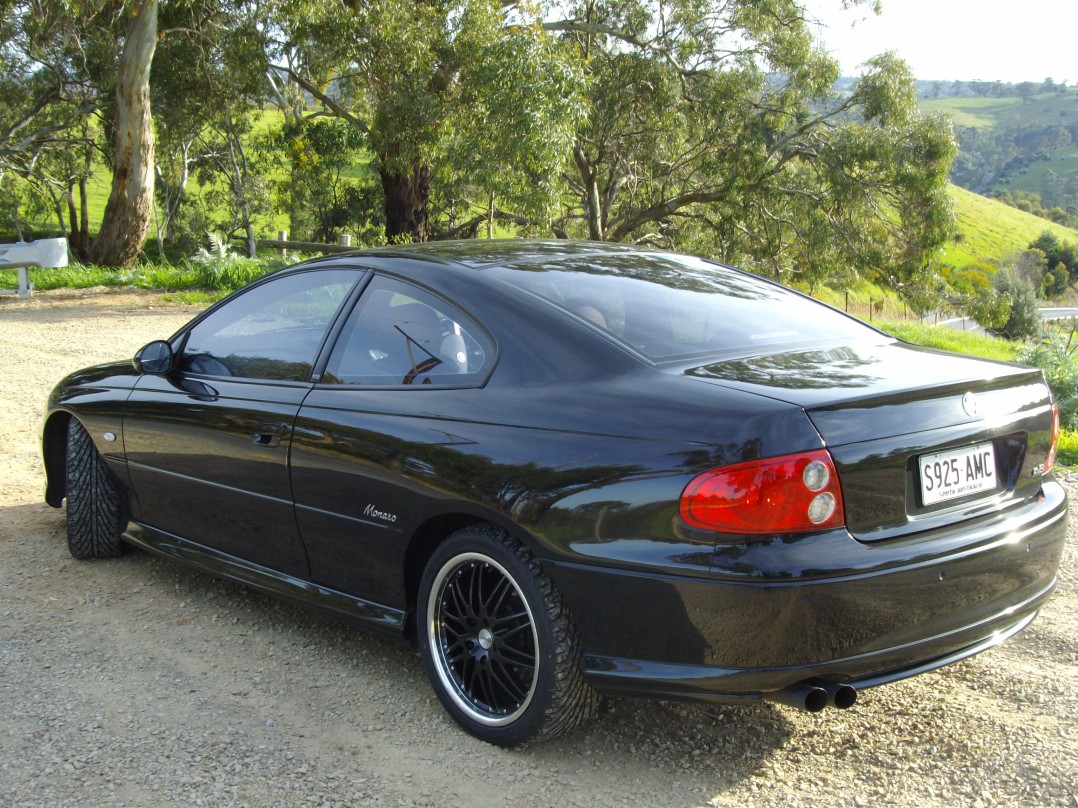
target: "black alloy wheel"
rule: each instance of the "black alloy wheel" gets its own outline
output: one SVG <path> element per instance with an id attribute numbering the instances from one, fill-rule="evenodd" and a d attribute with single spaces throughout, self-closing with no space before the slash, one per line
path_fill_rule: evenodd
<path id="1" fill-rule="evenodd" d="M 418 613 L 422 623 L 419 639 L 424 665 L 442 704 L 457 722 L 476 737 L 499 745 L 514 746 L 572 729 L 593 712 L 596 699 L 580 673 L 580 652 L 567 614 L 552 584 L 528 551 L 503 532 L 487 525 L 459 530 L 435 551 L 423 576 Z"/>

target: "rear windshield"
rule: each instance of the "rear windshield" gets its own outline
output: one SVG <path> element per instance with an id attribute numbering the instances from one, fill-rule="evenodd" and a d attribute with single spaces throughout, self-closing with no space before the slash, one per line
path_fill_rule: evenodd
<path id="1" fill-rule="evenodd" d="M 688 256 L 637 253 L 620 255 L 584 255 L 545 264 L 533 264 L 487 270 L 510 283 L 535 294 L 599 326 L 653 360 L 660 361 L 695 355 L 755 353 L 762 349 L 797 345 L 887 339 L 863 324 L 825 306 L 756 277 Z"/>

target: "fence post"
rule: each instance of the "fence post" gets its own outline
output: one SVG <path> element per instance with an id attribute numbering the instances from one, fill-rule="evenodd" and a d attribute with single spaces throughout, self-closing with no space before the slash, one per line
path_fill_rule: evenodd
<path id="1" fill-rule="evenodd" d="M 340 242 L 341 246 L 345 246 L 346 247 L 351 246 L 351 234 L 342 234 L 340 237 Z"/>
<path id="2" fill-rule="evenodd" d="M 278 241 L 284 242 L 288 240 L 288 230 L 278 230 Z M 283 258 L 288 256 L 288 250 L 283 247 L 279 249 L 279 253 Z"/>

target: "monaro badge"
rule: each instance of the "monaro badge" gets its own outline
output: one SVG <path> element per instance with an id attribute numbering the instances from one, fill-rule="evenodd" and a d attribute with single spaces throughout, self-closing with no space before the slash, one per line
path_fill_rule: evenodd
<path id="1" fill-rule="evenodd" d="M 976 397 L 973 392 L 966 392 L 961 401 L 963 409 L 968 416 L 973 417 L 977 415 L 978 411 L 978 402 Z"/>

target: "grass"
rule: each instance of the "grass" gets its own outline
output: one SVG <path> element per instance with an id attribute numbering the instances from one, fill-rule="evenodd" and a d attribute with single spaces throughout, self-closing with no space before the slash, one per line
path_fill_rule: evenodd
<path id="1" fill-rule="evenodd" d="M 1072 468 L 1078 467 L 1078 432 L 1066 430 L 1062 430 L 1059 439 L 1057 447 L 1057 465 Z"/>
<path id="2" fill-rule="evenodd" d="M 973 127 L 987 132 L 993 130 L 1033 129 L 1046 126 L 1069 126 L 1078 122 L 1078 88 L 1071 88 L 1065 93 L 1048 93 L 1035 95 L 1028 102 L 1015 97 L 1005 98 L 946 98 L 921 100 L 918 105 L 922 112 L 942 112 L 950 116 L 956 127 Z M 1046 173 L 1051 170 L 1062 180 L 1078 177 L 1078 144 L 1073 143 L 1052 152 L 1047 160 L 1038 161 L 993 186 L 997 190 L 1043 192 Z M 975 256 L 990 259 L 1000 257 L 996 251 L 965 251 L 960 246 L 948 252 L 947 262 L 959 267 L 970 257 L 967 252 L 973 252 Z"/>
<path id="3" fill-rule="evenodd" d="M 179 266 L 144 262 L 129 269 L 115 269 L 89 265 L 74 264 L 61 268 L 32 270 L 31 279 L 36 289 L 47 290 L 64 288 L 119 287 L 131 287 L 165 292 L 171 299 L 189 303 L 209 303 L 265 274 L 308 257 L 296 253 L 285 259 L 274 253 L 252 260 L 230 253 L 222 256 L 201 255 L 182 262 Z M 0 288 L 15 288 L 17 284 L 17 269 L 0 269 Z"/>
<path id="4" fill-rule="evenodd" d="M 949 97 L 937 99 L 925 99 L 918 102 L 919 109 L 925 113 L 944 112 L 950 116 L 955 126 L 962 126 L 978 128 L 990 128 L 996 125 L 1000 111 L 1012 107 L 1021 101 L 1017 98 L 1006 98 L 1002 99 L 986 98 Z"/>
<path id="5" fill-rule="evenodd" d="M 876 324 L 879 328 L 905 341 L 925 346 L 998 361 L 1014 362 L 1021 344 L 970 332 L 935 326 L 919 322 L 884 321 Z"/>
<path id="6" fill-rule="evenodd" d="M 1021 190 L 1039 193 L 1043 191 L 1047 172 L 1050 170 L 1056 174 L 1061 181 L 1078 176 L 1078 144 L 1073 143 L 1069 146 L 1053 151 L 1049 160 L 1039 161 L 1020 171 L 999 186 L 999 190 Z"/>
<path id="7" fill-rule="evenodd" d="M 951 97 L 936 99 L 923 99 L 918 102 L 919 109 L 924 113 L 941 112 L 949 114 L 956 126 L 967 126 L 988 129 L 1019 123 L 1027 126 L 1036 125 L 1071 123 L 1078 118 L 1078 89 L 1070 88 L 1065 94 L 1045 93 L 1034 95 L 1028 102 L 1016 97 L 986 98 Z"/>
<path id="8" fill-rule="evenodd" d="M 1064 241 L 1078 242 L 1078 230 L 1062 226 L 988 198 L 980 196 L 951 184 L 949 190 L 956 217 L 959 239 L 944 249 L 940 259 L 944 263 L 960 268 L 970 264 L 998 262 L 1014 252 L 1025 250 L 1044 231 L 1051 231 Z"/>

